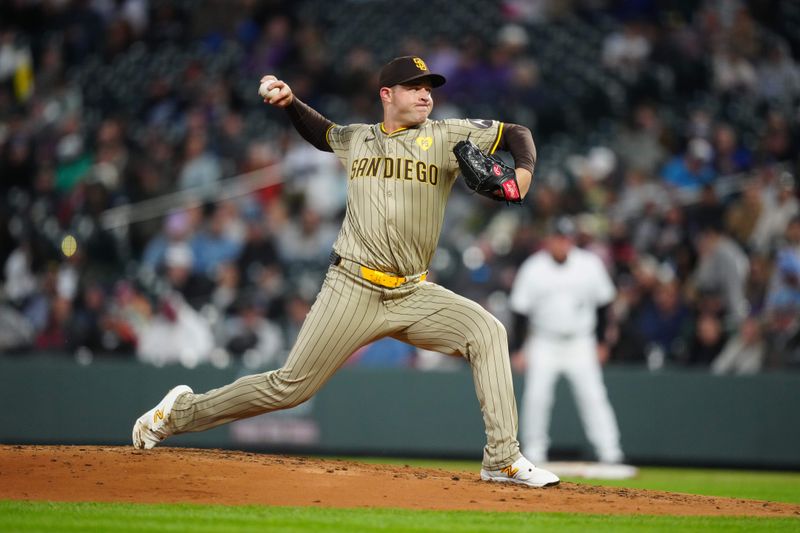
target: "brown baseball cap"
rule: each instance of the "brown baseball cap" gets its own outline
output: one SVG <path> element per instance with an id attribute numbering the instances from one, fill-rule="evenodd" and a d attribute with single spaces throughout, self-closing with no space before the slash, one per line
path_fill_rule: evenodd
<path id="1" fill-rule="evenodd" d="M 446 81 L 445 77 L 439 74 L 431 73 L 426 64 L 422 59 L 416 56 L 402 56 L 392 60 L 384 66 L 381 70 L 379 78 L 379 83 L 381 87 L 390 87 L 400 84 L 404 84 L 423 79 L 428 79 L 434 88 L 443 85 Z"/>

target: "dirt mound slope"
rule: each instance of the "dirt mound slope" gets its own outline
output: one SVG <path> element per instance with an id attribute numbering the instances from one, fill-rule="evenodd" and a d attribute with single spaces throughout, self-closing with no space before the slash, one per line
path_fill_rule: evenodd
<path id="1" fill-rule="evenodd" d="M 779 516 L 800 517 L 800 505 L 629 489 L 597 487 L 568 482 L 546 490 L 481 482 L 475 472 L 457 472 L 392 465 L 375 465 L 346 461 L 216 450 L 204 450 L 166 447 L 142 452 L 129 447 L 64 446 L 18 446 L 0 445 L 0 499 L 150 503 L 176 503 L 388 508 L 619 514 Z"/>

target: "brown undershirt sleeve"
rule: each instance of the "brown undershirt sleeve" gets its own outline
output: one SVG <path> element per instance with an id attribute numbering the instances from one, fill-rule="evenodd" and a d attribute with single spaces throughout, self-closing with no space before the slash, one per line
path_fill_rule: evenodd
<path id="1" fill-rule="evenodd" d="M 328 129 L 335 124 L 327 119 L 315 110 L 295 97 L 286 109 L 290 119 L 295 128 L 302 137 L 316 148 L 323 151 L 330 152 L 334 152 L 328 143 L 326 136 Z"/>
<path id="2" fill-rule="evenodd" d="M 522 168 L 527 170 L 533 172 L 537 156 L 536 148 L 530 130 L 526 127 L 515 124 L 505 123 L 503 131 L 499 142 L 498 149 L 509 151 L 514 159 L 516 168 Z"/>

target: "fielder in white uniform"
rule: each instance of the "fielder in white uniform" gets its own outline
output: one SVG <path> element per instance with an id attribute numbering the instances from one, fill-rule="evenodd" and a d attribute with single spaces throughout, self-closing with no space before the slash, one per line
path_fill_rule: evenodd
<path id="1" fill-rule="evenodd" d="M 602 463 L 619 463 L 624 458 L 620 446 L 618 425 L 603 382 L 596 335 L 598 309 L 610 304 L 615 297 L 616 291 L 603 263 L 595 254 L 573 245 L 574 223 L 569 219 L 563 218 L 558 220 L 544 248 L 527 259 L 520 268 L 513 285 L 510 302 L 513 312 L 527 317 L 530 334 L 524 345 L 526 377 L 521 416 L 521 444 L 525 454 L 535 463 L 546 461 L 549 444 L 548 430 L 556 383 L 562 374 L 569 380 L 587 436 Z"/>

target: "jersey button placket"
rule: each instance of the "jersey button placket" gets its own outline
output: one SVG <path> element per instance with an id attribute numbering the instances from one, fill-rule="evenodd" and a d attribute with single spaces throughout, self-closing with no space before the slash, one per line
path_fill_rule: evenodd
<path id="1" fill-rule="evenodd" d="M 393 236 L 397 234 L 395 230 L 396 225 L 395 221 L 397 215 L 394 194 L 399 169 L 395 165 L 394 176 L 384 180 L 385 193 L 386 197 L 386 222 L 387 238 L 394 248 Z M 386 141 L 386 148 L 387 156 L 396 162 L 397 146 L 397 141 L 389 137 Z"/>

